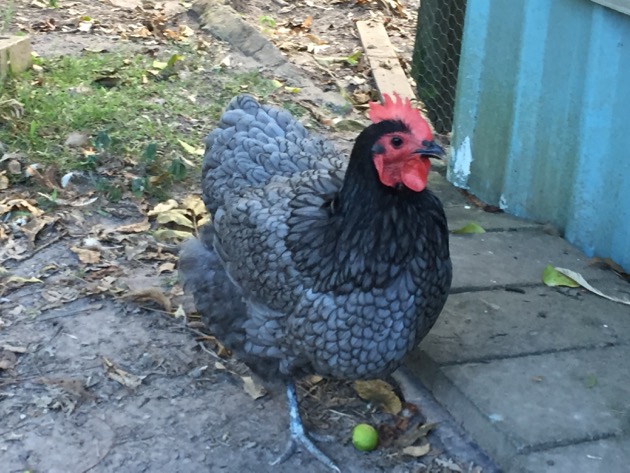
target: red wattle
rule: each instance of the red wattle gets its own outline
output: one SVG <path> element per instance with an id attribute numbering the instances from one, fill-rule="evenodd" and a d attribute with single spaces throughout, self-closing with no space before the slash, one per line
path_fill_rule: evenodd
<path id="1" fill-rule="evenodd" d="M 401 179 L 404 185 L 413 191 L 420 192 L 426 188 L 428 176 L 430 168 L 430 163 L 429 159 L 422 157 L 408 160 L 404 165 L 401 171 Z"/>

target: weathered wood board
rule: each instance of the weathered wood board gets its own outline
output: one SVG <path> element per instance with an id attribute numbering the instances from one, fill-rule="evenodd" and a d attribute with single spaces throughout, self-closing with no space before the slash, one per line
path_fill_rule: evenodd
<path id="1" fill-rule="evenodd" d="M 391 43 L 384 26 L 380 21 L 368 20 L 366 21 L 358 21 L 357 26 L 360 38 L 371 68 L 379 91 L 381 95 L 386 94 L 392 95 L 395 92 L 403 98 L 408 98 L 414 100 L 416 96 L 406 75 L 401 66 L 397 55 Z"/>

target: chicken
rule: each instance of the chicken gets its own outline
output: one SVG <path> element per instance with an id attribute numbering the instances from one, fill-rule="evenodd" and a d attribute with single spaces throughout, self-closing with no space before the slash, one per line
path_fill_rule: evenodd
<path id="1" fill-rule="evenodd" d="M 299 444 L 334 471 L 340 470 L 306 435 L 300 418 L 294 380 L 308 373 L 349 380 L 378 378 L 390 374 L 433 326 L 448 296 L 452 275 L 446 218 L 440 200 L 426 188 L 431 156 L 439 157 L 444 151 L 433 142 L 430 127 L 409 101 L 385 96 L 383 104 L 370 103 L 371 124 L 358 135 L 348 161 L 339 155 L 329 141 L 311 134 L 286 111 L 259 104 L 252 96 L 243 95 L 233 98 L 215 130 L 208 135 L 202 173 L 203 199 L 214 220 L 202 229 L 199 239 L 191 239 L 182 246 L 179 265 L 185 289 L 194 295 L 196 306 L 211 332 L 266 381 L 285 381 L 290 413 L 290 438 L 286 451 L 274 464 L 286 460 Z"/>

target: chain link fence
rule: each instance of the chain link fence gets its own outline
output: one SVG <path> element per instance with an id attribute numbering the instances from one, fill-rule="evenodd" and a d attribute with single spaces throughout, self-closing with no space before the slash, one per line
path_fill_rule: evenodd
<path id="1" fill-rule="evenodd" d="M 452 128 L 458 68 L 466 7 L 466 0 L 420 0 L 416 37 L 413 59 L 412 73 L 417 84 L 418 96 L 425 106 L 428 116 L 438 134 L 449 134 Z"/>

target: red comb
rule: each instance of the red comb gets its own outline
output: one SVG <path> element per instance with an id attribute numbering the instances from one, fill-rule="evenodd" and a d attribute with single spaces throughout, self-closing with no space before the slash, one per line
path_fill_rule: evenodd
<path id="1" fill-rule="evenodd" d="M 403 100 L 398 94 L 394 93 L 395 100 L 391 98 L 388 94 L 383 94 L 383 105 L 375 102 L 370 102 L 369 116 L 373 123 L 377 123 L 386 120 L 400 120 L 416 135 L 426 136 L 430 140 L 432 135 L 429 125 L 416 108 L 412 107 L 409 98 Z"/>

